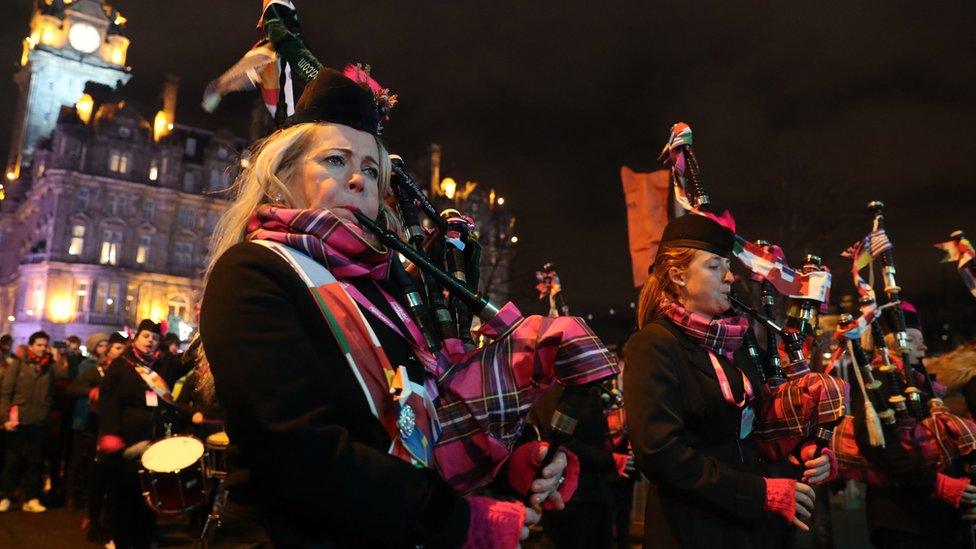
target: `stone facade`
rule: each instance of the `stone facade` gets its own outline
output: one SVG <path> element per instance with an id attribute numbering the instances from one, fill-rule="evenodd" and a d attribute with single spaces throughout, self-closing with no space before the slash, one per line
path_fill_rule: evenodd
<path id="1" fill-rule="evenodd" d="M 226 202 L 219 197 L 236 176 L 245 142 L 226 132 L 212 132 L 175 124 L 175 78 L 168 79 L 161 111 L 150 122 L 126 97 L 121 85 L 130 78 L 124 59 L 129 40 L 123 36 L 125 18 L 102 0 L 79 0 L 69 3 L 54 0 L 37 3 L 24 46 L 23 69 L 14 77 L 22 89 L 6 178 L 5 199 L 0 198 L 0 333 L 11 333 L 19 344 L 33 331 L 44 329 L 55 338 L 119 330 L 144 318 L 169 321 L 174 331 L 186 333 L 193 326 L 194 306 L 202 289 L 202 270 L 209 255 L 209 238 Z"/>
<path id="2" fill-rule="evenodd" d="M 176 126 L 171 134 L 158 143 L 153 141 L 147 122 L 129 108 L 104 104 L 91 126 L 63 113 L 47 147 L 37 150 L 29 187 L 4 201 L 0 215 L 0 332 L 11 332 L 18 341 L 40 328 L 57 338 L 134 326 L 142 317 L 193 324 L 193 306 L 202 287 L 201 273 L 209 254 L 209 237 L 227 202 L 213 195 L 229 186 L 238 169 L 239 153 L 244 143 L 230 135 Z"/>

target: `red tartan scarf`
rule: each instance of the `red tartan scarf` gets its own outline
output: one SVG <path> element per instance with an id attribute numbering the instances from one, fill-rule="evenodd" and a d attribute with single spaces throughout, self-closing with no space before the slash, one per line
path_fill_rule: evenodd
<path id="1" fill-rule="evenodd" d="M 48 368 L 53 359 L 50 354 L 37 355 L 28 350 L 26 361 L 31 364 L 33 364 L 37 372 L 41 372 Z"/>
<path id="2" fill-rule="evenodd" d="M 320 262 L 337 278 L 346 279 L 363 276 L 378 280 L 385 280 L 388 276 L 392 252 L 384 247 L 373 244 L 366 239 L 362 230 L 358 226 L 344 222 L 330 211 L 326 209 L 285 209 L 263 204 L 257 208 L 247 223 L 247 240 L 267 240 L 280 243 L 299 250 Z"/>
<path id="3" fill-rule="evenodd" d="M 749 320 L 743 315 L 733 315 L 711 318 L 689 311 L 676 302 L 668 301 L 664 308 L 664 316 L 671 320 L 688 336 L 702 347 L 712 352 L 722 354 L 728 357 L 740 347 L 744 336 L 749 327 Z"/>

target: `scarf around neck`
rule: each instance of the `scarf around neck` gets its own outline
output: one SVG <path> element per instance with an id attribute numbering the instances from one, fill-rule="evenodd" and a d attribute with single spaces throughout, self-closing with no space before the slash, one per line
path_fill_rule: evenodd
<path id="1" fill-rule="evenodd" d="M 664 308 L 664 315 L 678 326 L 685 334 L 702 347 L 709 351 L 726 356 L 731 359 L 731 355 L 741 346 L 745 334 L 749 327 L 749 320 L 743 315 L 733 315 L 710 318 L 700 314 L 689 311 L 676 302 L 669 300 Z"/>
<path id="2" fill-rule="evenodd" d="M 281 243 L 304 252 L 328 268 L 333 275 L 340 279 L 346 279 L 364 276 L 376 280 L 384 280 L 388 277 L 392 251 L 367 240 L 363 231 L 359 226 L 345 222 L 329 210 L 320 208 L 306 209 L 286 209 L 264 204 L 255 210 L 248 222 L 246 240 L 266 240 Z"/>

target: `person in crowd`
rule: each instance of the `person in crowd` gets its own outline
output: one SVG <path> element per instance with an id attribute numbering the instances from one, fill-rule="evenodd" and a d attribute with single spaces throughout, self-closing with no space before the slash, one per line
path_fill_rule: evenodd
<path id="1" fill-rule="evenodd" d="M 12 353 L 13 343 L 13 337 L 9 334 L 0 335 L 0 387 L 2 387 L 3 379 L 5 374 L 11 367 L 14 362 L 20 360 Z M 3 463 L 6 452 L 6 429 L 0 429 L 0 479 L 2 479 Z"/>
<path id="2" fill-rule="evenodd" d="M 74 402 L 71 418 L 72 451 L 66 475 L 69 508 L 73 510 L 80 507 L 84 502 L 88 481 L 88 474 L 91 472 L 96 442 L 96 437 L 84 429 L 89 407 L 88 393 L 83 390 L 78 390 L 75 383 L 93 369 L 97 369 L 98 362 L 103 359 L 108 348 L 109 334 L 97 332 L 87 338 L 85 347 L 87 354 L 78 366 L 77 374 L 64 390 L 65 396 Z"/>
<path id="3" fill-rule="evenodd" d="M 11 506 L 11 499 L 21 480 L 25 482 L 26 501 L 21 508 L 25 511 L 35 513 L 47 511 L 46 507 L 41 503 L 43 452 L 49 429 L 48 418 L 52 403 L 55 377 L 66 377 L 67 371 L 58 367 L 59 359 L 57 351 L 49 346 L 51 339 L 47 333 L 41 331 L 29 335 L 26 356 L 23 360 L 13 363 L 4 376 L 0 394 L 0 418 L 7 433 L 6 456 L 3 479 L 3 498 L 0 502 L 0 512 L 8 511 Z"/>
<path id="4" fill-rule="evenodd" d="M 180 345 L 181 343 L 178 335 L 169 331 L 162 338 L 160 342 L 160 349 L 163 354 L 176 355 L 180 353 Z"/>
<path id="5" fill-rule="evenodd" d="M 396 255 L 378 244 L 359 227 L 356 212 L 393 227 L 397 219 L 388 206 L 390 158 L 378 136 L 382 112 L 390 105 L 358 77 L 354 80 L 337 71 L 323 67 L 305 89 L 286 125 L 256 145 L 236 185 L 236 196 L 215 230 L 199 329 L 216 383 L 218 399 L 227 412 L 228 435 L 241 452 L 240 468 L 249 471 L 250 484 L 230 490 L 231 501 L 253 493 L 251 513 L 257 516 L 275 545 L 313 546 L 428 547 L 515 547 L 539 518 L 537 511 L 519 502 L 504 502 L 489 497 L 459 495 L 426 461 L 426 447 L 412 442 L 432 439 L 431 424 L 422 420 L 426 406 L 391 399 L 384 365 L 364 359 L 359 349 L 345 355 L 338 341 L 366 341 L 352 332 L 354 323 L 375 334 L 380 352 L 401 369 L 419 400 L 430 403 L 430 395 L 415 393 L 428 379 L 410 331 L 387 275 Z M 328 269 L 361 308 L 362 321 L 346 318 L 334 333 L 301 275 L 286 257 L 299 257 Z M 527 494 L 532 506 L 548 501 L 562 505 L 558 486 L 568 459 L 561 451 Z M 400 407 L 395 424 L 377 420 Z"/>
<path id="6" fill-rule="evenodd" d="M 10 334 L 4 334 L 0 336 L 0 358 L 6 358 L 12 355 L 13 339 Z"/>
<path id="7" fill-rule="evenodd" d="M 138 476 L 139 458 L 150 442 L 167 434 L 170 429 L 161 408 L 171 408 L 172 397 L 168 389 L 174 381 L 187 372 L 178 360 L 163 360 L 157 350 L 161 335 L 159 325 L 148 319 L 141 321 L 129 347 L 109 365 L 97 393 L 100 428 L 99 452 L 115 455 L 118 467 L 111 502 L 112 535 L 116 547 L 149 547 L 153 542 L 155 527 L 155 515 L 144 500 Z"/>
<path id="8" fill-rule="evenodd" d="M 637 315 L 639 330 L 626 344 L 624 378 L 627 424 L 638 469 L 650 480 L 646 504 L 645 547 L 779 547 L 789 543 L 789 523 L 807 529 L 802 520 L 810 517 L 815 495 L 810 485 L 828 479 L 831 469 L 829 455 L 814 457 L 816 449 L 812 443 L 799 452 L 804 460 L 801 478 L 765 477 L 752 430 L 754 415 L 762 406 L 761 382 L 740 345 L 749 320 L 729 312 L 732 277 L 729 260 L 733 247 L 733 233 L 709 217 L 689 214 L 671 221 L 664 230 L 659 249 L 640 297 Z"/>

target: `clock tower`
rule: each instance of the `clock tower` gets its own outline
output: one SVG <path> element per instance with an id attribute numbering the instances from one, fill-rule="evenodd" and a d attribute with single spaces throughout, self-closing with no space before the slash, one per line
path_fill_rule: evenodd
<path id="1" fill-rule="evenodd" d="M 124 34 L 125 18 L 103 0 L 38 0 L 30 25 L 30 33 L 24 40 L 20 71 L 13 77 L 21 92 L 4 182 L 9 183 L 21 178 L 24 168 L 30 165 L 38 143 L 51 135 L 57 121 L 61 107 L 75 105 L 83 95 L 86 82 L 92 81 L 114 88 L 127 82 L 130 77 L 129 70 L 125 63 L 129 40 Z"/>

